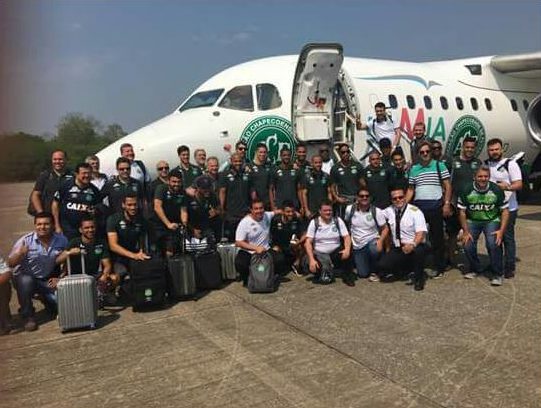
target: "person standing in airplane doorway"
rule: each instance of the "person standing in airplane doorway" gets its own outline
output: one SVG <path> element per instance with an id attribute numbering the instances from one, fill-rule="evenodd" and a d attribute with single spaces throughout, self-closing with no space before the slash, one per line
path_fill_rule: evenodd
<path id="1" fill-rule="evenodd" d="M 375 117 L 369 117 L 367 123 L 362 123 L 359 116 L 357 116 L 356 125 L 357 130 L 366 130 L 375 139 L 371 141 L 373 145 L 369 150 L 377 149 L 379 142 L 383 139 L 389 139 L 392 144 L 392 150 L 399 148 L 401 134 L 400 133 L 399 123 L 393 118 L 392 114 L 387 114 L 385 104 L 382 102 L 377 102 L 374 107 L 375 111 Z M 369 140 L 368 144 L 371 144 Z"/>

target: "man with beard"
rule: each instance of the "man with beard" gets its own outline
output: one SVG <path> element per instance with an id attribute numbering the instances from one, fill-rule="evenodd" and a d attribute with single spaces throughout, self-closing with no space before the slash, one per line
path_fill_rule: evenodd
<path id="1" fill-rule="evenodd" d="M 518 213 L 518 204 L 516 192 L 521 190 L 523 186 L 522 177 L 519 165 L 513 160 L 503 157 L 503 142 L 497 138 L 493 138 L 487 142 L 487 151 L 489 158 L 487 162 L 490 169 L 490 181 L 494 182 L 503 190 L 508 202 L 509 218 L 508 224 L 503 238 L 504 256 L 504 276 L 509 279 L 514 277 L 516 266 L 516 253 L 515 226 Z"/>
<path id="2" fill-rule="evenodd" d="M 185 187 L 186 188 L 192 186 L 194 179 L 202 175 L 203 173 L 202 169 L 199 167 L 190 163 L 190 151 L 189 147 L 185 145 L 182 145 L 177 148 L 177 153 L 179 158 L 180 164 L 174 169 L 181 172 L 182 176 L 182 181 Z"/>
<path id="3" fill-rule="evenodd" d="M 300 189 L 304 217 L 307 219 L 311 219 L 318 212 L 321 202 L 325 199 L 331 201 L 332 197 L 330 189 L 330 178 L 328 174 L 322 171 L 322 158 L 316 155 L 312 157 L 311 164 L 311 171 L 301 180 Z"/>
<path id="4" fill-rule="evenodd" d="M 266 209 L 271 209 L 270 198 L 270 193 L 271 175 L 274 169 L 274 166 L 268 162 L 268 150 L 265 144 L 261 143 L 257 145 L 255 156 L 252 163 L 246 166 L 246 170 L 249 175 L 252 190 L 251 195 L 252 200 L 257 199 L 262 200 Z"/>
<path id="5" fill-rule="evenodd" d="M 413 138 L 410 144 L 411 156 L 411 165 L 419 163 L 420 158 L 418 154 L 418 150 L 421 144 L 427 140 L 425 133 L 426 130 L 424 122 L 416 122 L 412 130 Z"/>
<path id="6" fill-rule="evenodd" d="M 55 229 L 57 233 L 63 234 L 69 239 L 76 238 L 79 234 L 78 230 L 80 225 L 81 220 L 85 214 L 89 214 L 94 215 L 95 206 L 99 204 L 100 200 L 100 193 L 97 187 L 90 183 L 92 169 L 88 163 L 79 163 L 75 169 L 75 178 L 70 180 L 63 184 L 55 194 L 52 206 L 52 211 L 55 223 Z"/>
<path id="7" fill-rule="evenodd" d="M 349 146 L 346 143 L 338 145 L 338 150 L 341 160 L 333 166 L 330 176 L 331 182 L 331 192 L 333 196 L 333 200 L 336 205 L 336 214 L 343 217 L 344 213 L 345 207 L 355 201 L 356 194 L 361 186 L 361 177 L 363 168 L 361 164 L 351 160 L 351 154 Z"/>
<path id="8" fill-rule="evenodd" d="M 195 238 L 202 239 L 200 238 L 212 236 L 217 240 L 221 240 L 221 227 L 220 208 L 219 203 L 213 188 L 212 178 L 207 175 L 199 176 L 195 181 L 195 195 L 188 201 L 187 206 L 189 225 Z"/>
<path id="9" fill-rule="evenodd" d="M 291 162 L 291 150 L 284 146 L 280 152 L 281 162 L 272 170 L 271 177 L 270 200 L 272 209 L 279 208 L 284 201 L 291 201 L 297 210 L 300 209 L 298 195 L 298 186 L 301 176 L 303 170 L 296 168 Z"/>
<path id="10" fill-rule="evenodd" d="M 182 176 L 181 172 L 175 169 L 170 172 L 168 176 L 168 184 L 158 186 L 155 192 L 153 202 L 153 213 L 151 220 L 154 226 L 155 239 L 158 245 L 160 252 L 169 256 L 180 250 L 180 239 L 179 228 L 186 226 L 188 222 L 187 199 L 182 188 Z"/>
<path id="11" fill-rule="evenodd" d="M 249 210 L 250 198 L 250 184 L 249 175 L 244 171 L 242 155 L 235 153 L 231 157 L 231 165 L 229 169 L 221 173 L 218 184 L 220 211 L 224 218 L 224 235 L 228 240 L 232 241 L 238 224 Z"/>
<path id="12" fill-rule="evenodd" d="M 138 199 L 138 205 L 141 210 L 144 208 L 146 203 L 142 184 L 135 178 L 131 177 L 131 172 L 132 168 L 128 159 L 120 156 L 116 161 L 117 176 L 111 177 L 103 188 L 101 193 L 102 199 L 107 199 L 110 214 L 122 211 L 122 206 L 123 200 L 126 195 L 135 195 Z"/>
<path id="13" fill-rule="evenodd" d="M 370 193 L 374 205 L 380 209 L 384 209 L 390 205 L 389 189 L 390 187 L 390 175 L 387 169 L 382 166 L 380 152 L 374 151 L 369 154 L 368 161 L 369 165 L 362 170 L 362 182 L 366 187 Z"/>

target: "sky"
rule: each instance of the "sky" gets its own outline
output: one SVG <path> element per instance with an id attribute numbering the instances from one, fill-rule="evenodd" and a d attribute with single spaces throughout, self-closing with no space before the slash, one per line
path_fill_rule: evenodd
<path id="1" fill-rule="evenodd" d="M 0 0 L 0 133 L 18 131 L 41 135 L 55 133 L 59 118 L 70 112 L 80 112 L 94 117 L 104 124 L 117 123 L 130 132 L 173 111 L 199 84 L 225 68 L 245 61 L 274 55 L 295 54 L 308 42 L 340 42 L 346 56 L 421 61 L 541 51 L 541 0 L 449 0 L 305 1 L 253 0 L 249 1 L 217 0 L 180 1 L 162 0 Z"/>

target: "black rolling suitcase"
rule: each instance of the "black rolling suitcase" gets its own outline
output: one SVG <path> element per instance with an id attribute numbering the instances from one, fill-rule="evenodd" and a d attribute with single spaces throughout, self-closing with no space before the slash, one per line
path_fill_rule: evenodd
<path id="1" fill-rule="evenodd" d="M 166 285 L 166 264 L 163 258 L 157 256 L 148 260 L 142 261 L 130 261 L 130 279 L 131 293 L 133 300 L 133 310 L 137 311 L 141 308 L 152 306 L 161 306 L 165 303 Z"/>
<path id="2" fill-rule="evenodd" d="M 170 298 L 179 299 L 194 297 L 197 291 L 195 276 L 194 260 L 191 254 L 186 253 L 186 245 L 185 234 L 182 229 L 180 232 L 180 253 L 173 256 L 168 259 L 168 290 L 168 294 Z"/>
<path id="3" fill-rule="evenodd" d="M 214 250 L 203 252 L 199 252 L 194 255 L 194 260 L 196 276 L 196 285 L 199 290 L 211 290 L 220 288 L 222 284 L 221 261 L 220 255 Z"/>

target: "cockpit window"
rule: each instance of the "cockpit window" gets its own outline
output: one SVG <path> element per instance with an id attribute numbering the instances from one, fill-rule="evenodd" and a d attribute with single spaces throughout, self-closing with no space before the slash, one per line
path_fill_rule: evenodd
<path id="1" fill-rule="evenodd" d="M 191 109 L 202 107 L 208 107 L 213 105 L 223 93 L 224 89 L 217 89 L 214 90 L 199 92 L 193 95 L 180 107 L 179 111 L 181 112 L 186 110 Z"/>
<path id="2" fill-rule="evenodd" d="M 269 110 L 273 109 L 278 108 L 282 105 L 282 101 L 278 89 L 274 85 L 267 83 L 256 85 L 257 100 L 258 110 Z"/>
<path id="3" fill-rule="evenodd" d="M 253 111 L 254 109 L 253 98 L 252 93 L 252 89 L 250 85 L 246 85 L 242 86 L 238 86 L 233 88 L 229 91 L 227 93 L 221 101 L 219 106 L 223 108 L 239 110 L 248 111 Z"/>

